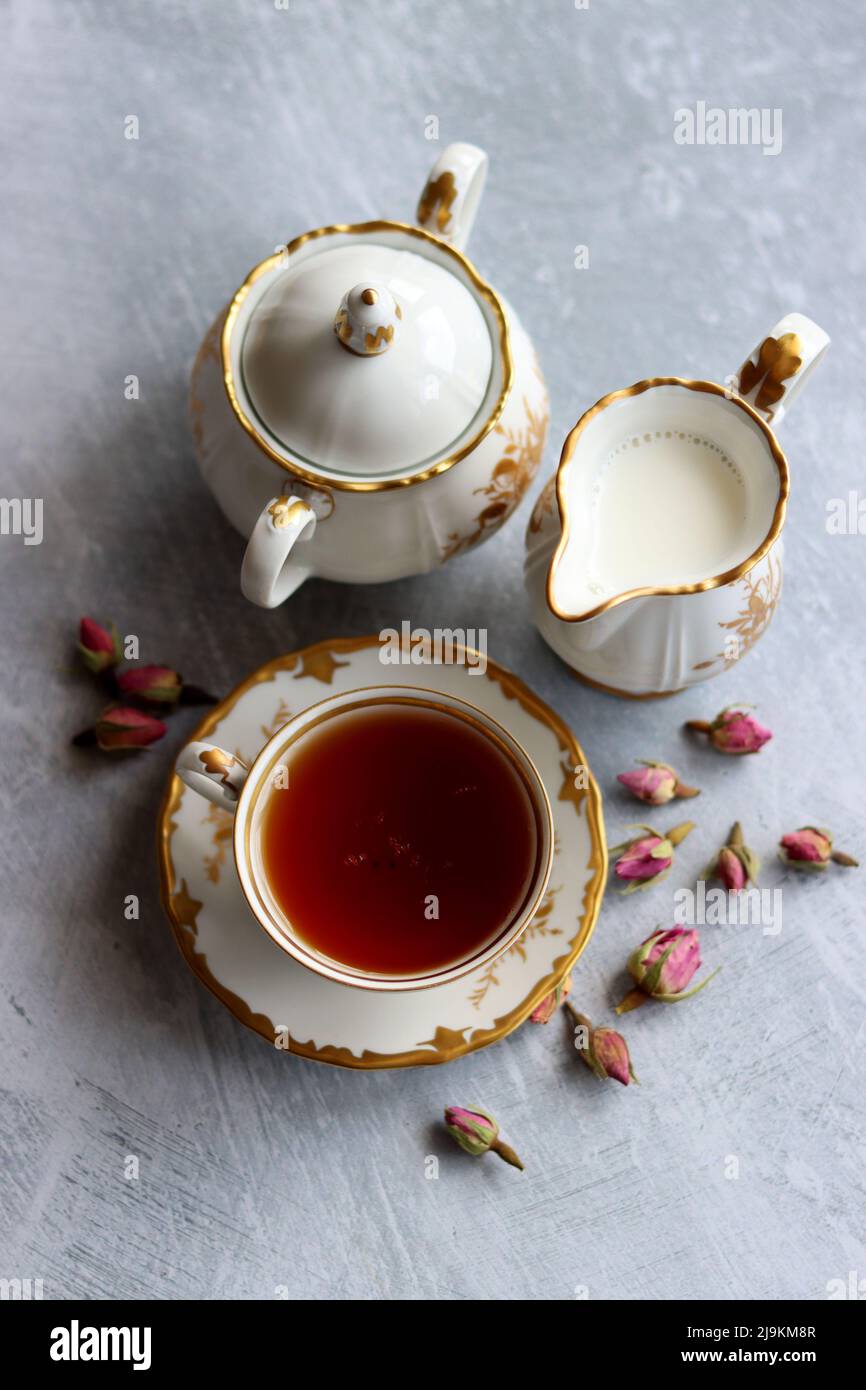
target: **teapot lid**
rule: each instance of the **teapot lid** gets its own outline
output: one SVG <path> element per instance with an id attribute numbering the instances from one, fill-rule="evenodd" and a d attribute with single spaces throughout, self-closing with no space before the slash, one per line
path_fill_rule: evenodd
<path id="1" fill-rule="evenodd" d="M 326 228 L 293 242 L 249 309 L 236 358 L 249 411 L 273 446 L 305 468 L 363 486 L 366 480 L 409 479 L 430 469 L 443 456 L 471 446 L 482 422 L 485 403 L 503 397 L 511 374 L 504 317 L 498 301 L 460 254 L 428 232 L 398 223 L 374 223 L 355 228 Z"/>

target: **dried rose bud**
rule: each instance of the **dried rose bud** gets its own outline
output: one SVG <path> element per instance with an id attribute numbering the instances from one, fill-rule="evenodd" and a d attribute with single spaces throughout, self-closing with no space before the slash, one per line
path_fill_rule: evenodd
<path id="1" fill-rule="evenodd" d="M 476 1156 L 492 1150 L 508 1163 L 522 1170 L 524 1165 L 512 1148 L 499 1137 L 499 1127 L 492 1115 L 476 1106 L 472 1109 L 449 1105 L 444 1111 L 445 1125 L 452 1138 L 467 1152 Z"/>
<path id="2" fill-rule="evenodd" d="M 630 991 L 616 1008 L 618 1015 L 641 1006 L 649 996 L 666 1003 L 679 1002 L 692 996 L 704 988 L 718 971 L 714 972 L 698 985 L 691 989 L 686 988 L 701 964 L 698 932 L 693 928 L 676 927 L 666 931 L 659 929 L 650 935 L 630 956 L 627 966 L 629 972 L 636 983 L 637 989 Z"/>
<path id="3" fill-rule="evenodd" d="M 122 659 L 122 650 L 120 638 L 115 625 L 111 622 L 107 629 L 88 617 L 80 619 L 78 649 L 85 663 L 90 671 L 97 674 L 114 666 Z"/>
<path id="4" fill-rule="evenodd" d="M 675 848 L 694 828 L 694 822 L 685 822 L 675 827 L 664 836 L 660 836 L 650 826 L 640 825 L 634 827 L 648 832 L 644 836 L 611 848 L 610 853 L 617 856 L 614 866 L 614 873 L 620 879 L 628 882 L 628 887 L 623 890 L 626 894 L 648 887 L 667 874 L 673 862 Z"/>
<path id="5" fill-rule="evenodd" d="M 780 842 L 780 857 L 786 865 L 797 870 L 823 871 L 831 861 L 846 867 L 859 867 L 858 862 L 850 856 L 842 852 L 833 850 L 833 841 L 829 832 L 812 827 L 805 827 L 783 836 Z"/>
<path id="6" fill-rule="evenodd" d="M 823 832 L 811 827 L 804 827 L 797 831 L 783 836 L 780 843 L 784 853 L 783 857 L 785 861 L 824 869 L 829 861 L 832 850 L 832 840 Z"/>
<path id="7" fill-rule="evenodd" d="M 757 882 L 760 863 L 758 856 L 744 843 L 742 829 L 738 821 L 732 828 L 726 844 L 719 852 L 715 861 L 705 872 L 704 877 L 718 878 L 729 892 L 739 891 Z"/>
<path id="8" fill-rule="evenodd" d="M 720 752 L 731 755 L 743 755 L 756 753 L 773 737 L 772 732 L 760 725 L 754 717 L 745 712 L 745 708 L 729 707 L 720 712 L 712 722 L 697 720 L 687 721 L 686 728 L 708 734 L 711 744 Z"/>
<path id="9" fill-rule="evenodd" d="M 129 669 L 117 675 L 117 685 L 119 693 L 124 697 L 138 698 L 152 703 L 169 704 L 177 702 L 181 695 L 182 683 L 180 676 L 174 671 L 167 667 L 156 665 L 146 665 Z"/>
<path id="10" fill-rule="evenodd" d="M 641 801 L 654 805 L 665 804 L 674 798 L 689 798 L 699 795 L 699 790 L 681 783 L 675 771 L 668 764 L 641 760 L 641 769 L 618 774 L 616 779 Z"/>
<path id="11" fill-rule="evenodd" d="M 108 708 L 100 715 L 94 729 L 96 743 L 103 751 L 118 751 L 140 749 L 161 739 L 166 731 L 166 725 L 161 721 L 134 707 L 116 705 Z"/>
<path id="12" fill-rule="evenodd" d="M 217 703 L 217 698 L 200 687 L 184 682 L 179 674 L 172 669 L 162 665 L 147 665 L 128 669 L 116 676 L 116 683 L 119 693 L 128 699 L 137 700 L 145 704 L 168 705 L 178 704 L 186 706 L 201 705 L 212 705 Z"/>
<path id="13" fill-rule="evenodd" d="M 557 986 L 553 991 L 546 995 L 529 1016 L 532 1023 L 546 1024 L 560 1006 L 567 998 L 571 990 L 572 984 L 571 976 L 567 975 Z"/>
<path id="14" fill-rule="evenodd" d="M 627 1086 L 631 1080 L 639 1082 L 631 1063 L 628 1047 L 623 1037 L 610 1027 L 593 1028 L 589 1019 L 577 1011 L 570 1003 L 566 1006 L 576 1025 L 585 1031 L 586 1045 L 578 1048 L 581 1058 L 600 1079 L 613 1079 Z"/>
<path id="15" fill-rule="evenodd" d="M 639 838 L 626 845 L 615 864 L 615 873 L 620 879 L 644 883 L 652 881 L 671 867 L 673 856 L 670 842 L 655 834 L 643 838 Z"/>
<path id="16" fill-rule="evenodd" d="M 735 892 L 743 889 L 747 886 L 748 878 L 746 871 L 740 859 L 729 847 L 725 846 L 720 851 L 712 875 L 720 880 L 728 892 Z"/>

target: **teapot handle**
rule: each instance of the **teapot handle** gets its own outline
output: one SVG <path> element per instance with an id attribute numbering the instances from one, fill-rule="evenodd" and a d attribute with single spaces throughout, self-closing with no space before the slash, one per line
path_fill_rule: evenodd
<path id="1" fill-rule="evenodd" d="M 264 608 L 275 608 L 290 596 L 310 574 L 312 567 L 294 560 L 294 549 L 298 542 L 308 543 L 316 527 L 316 514 L 310 506 L 298 497 L 282 495 L 271 499 L 263 509 L 252 531 L 243 559 L 241 573 L 241 588 L 246 598 Z"/>
<path id="2" fill-rule="evenodd" d="M 433 165 L 417 206 L 416 217 L 418 225 L 451 244 L 458 250 L 463 250 L 467 244 L 479 205 L 487 174 L 488 158 L 484 150 L 468 143 L 458 142 L 448 146 Z"/>
<path id="3" fill-rule="evenodd" d="M 831 341 L 826 332 L 804 315 L 792 313 L 782 318 L 749 355 L 737 374 L 729 380 L 737 394 L 757 411 L 770 425 L 777 426 L 814 368 L 824 355 Z"/>

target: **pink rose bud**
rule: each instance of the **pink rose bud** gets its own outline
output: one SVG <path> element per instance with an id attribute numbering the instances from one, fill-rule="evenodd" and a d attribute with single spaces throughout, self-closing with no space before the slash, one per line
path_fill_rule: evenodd
<path id="1" fill-rule="evenodd" d="M 98 746 L 105 751 L 117 751 L 143 748 L 163 737 L 166 731 L 166 725 L 152 716 L 133 707 L 114 705 L 103 711 L 96 723 L 94 732 Z"/>
<path id="2" fill-rule="evenodd" d="M 740 860 L 732 850 L 726 846 L 721 849 L 716 863 L 715 874 L 729 892 L 735 892 L 744 888 L 747 883 L 747 874 Z"/>
<path id="3" fill-rule="evenodd" d="M 529 1016 L 531 1022 L 539 1024 L 546 1024 L 560 1006 L 567 998 L 571 990 L 572 984 L 571 976 L 567 975 L 553 991 L 546 995 Z"/>
<path id="4" fill-rule="evenodd" d="M 460 1147 L 470 1154 L 477 1156 L 492 1150 L 508 1163 L 522 1170 L 524 1166 L 514 1150 L 500 1138 L 499 1126 L 491 1114 L 476 1106 L 471 1109 L 455 1106 L 445 1108 L 444 1117 L 447 1131 Z"/>
<path id="5" fill-rule="evenodd" d="M 628 881 L 628 887 L 622 891 L 627 894 L 647 887 L 667 874 L 673 862 L 675 848 L 694 828 L 694 822 L 685 822 L 675 827 L 664 836 L 659 835 L 650 826 L 640 825 L 634 827 L 648 832 L 644 836 L 611 848 L 610 853 L 617 856 L 614 866 L 614 874 L 621 880 Z"/>
<path id="6" fill-rule="evenodd" d="M 785 852 L 786 860 L 796 863 L 818 864 L 822 869 L 829 862 L 832 849 L 832 842 L 829 836 L 814 828 L 806 827 L 782 837 L 780 843 Z"/>
<path id="7" fill-rule="evenodd" d="M 675 797 L 680 798 L 690 798 L 699 794 L 699 790 L 681 783 L 676 773 L 669 765 L 662 763 L 643 761 L 641 769 L 618 774 L 616 779 L 640 800 L 653 805 L 665 804 Z"/>
<path id="8" fill-rule="evenodd" d="M 760 861 L 757 855 L 744 843 L 742 829 L 738 821 L 733 826 L 726 844 L 720 851 L 714 863 L 705 872 L 704 877 L 718 878 L 729 892 L 739 891 L 745 888 L 751 883 L 757 883 Z"/>
<path id="9" fill-rule="evenodd" d="M 666 931 L 659 929 L 650 935 L 630 956 L 627 967 L 638 988 L 629 993 L 617 1007 L 616 1012 L 620 1014 L 641 1006 L 648 996 L 666 1003 L 679 1002 L 692 996 L 705 987 L 717 971 L 692 989 L 686 989 L 701 964 L 698 932 L 693 928 L 676 927 Z"/>
<path id="10" fill-rule="evenodd" d="M 577 1027 L 582 1030 L 581 1044 L 578 1048 L 581 1058 L 600 1079 L 613 1079 L 627 1086 L 631 1080 L 639 1081 L 632 1067 L 627 1045 L 623 1037 L 616 1031 L 608 1027 L 593 1028 L 589 1019 L 577 1011 L 570 1003 L 567 1008 L 577 1026 L 575 1032 L 577 1038 Z"/>
<path id="11" fill-rule="evenodd" d="M 757 720 L 743 709 L 728 707 L 720 712 L 712 722 L 697 720 L 688 721 L 685 727 L 698 732 L 707 733 L 713 746 L 722 753 L 734 755 L 756 754 L 772 737 L 773 733 L 759 724 Z"/>
<path id="12" fill-rule="evenodd" d="M 858 861 L 843 852 L 833 850 L 833 841 L 829 832 L 812 827 L 804 827 L 796 831 L 783 836 L 780 842 L 780 857 L 788 866 L 797 870 L 818 871 L 825 870 L 831 861 L 846 867 L 858 867 Z"/>
<path id="13" fill-rule="evenodd" d="M 113 622 L 106 629 L 88 617 L 80 619 L 78 649 L 85 663 L 90 671 L 97 674 L 117 664 L 123 658 L 119 634 Z"/>
<path id="14" fill-rule="evenodd" d="M 628 844 L 615 863 L 615 873 L 620 879 L 647 881 L 655 878 L 669 869 L 673 861 L 673 850 L 669 842 L 658 835 L 654 834 L 636 840 Z"/>
<path id="15" fill-rule="evenodd" d="M 168 704 L 177 702 L 181 695 L 182 683 L 180 676 L 170 668 L 156 665 L 147 665 L 128 669 L 117 676 L 117 685 L 119 693 L 125 697 L 137 698 L 155 703 Z"/>
<path id="16" fill-rule="evenodd" d="M 606 1076 L 619 1082 L 624 1085 L 628 1085 L 630 1080 L 638 1081 L 632 1068 L 627 1044 L 621 1034 L 608 1027 L 600 1027 L 592 1033 L 592 1048 L 596 1062 Z"/>

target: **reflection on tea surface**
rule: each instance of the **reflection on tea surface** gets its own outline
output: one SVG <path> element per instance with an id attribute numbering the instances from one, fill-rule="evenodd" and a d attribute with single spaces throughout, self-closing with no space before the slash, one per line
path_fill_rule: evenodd
<path id="1" fill-rule="evenodd" d="M 502 934 L 522 908 L 536 874 L 540 838 L 533 803 L 520 771 L 495 739 L 462 717 L 420 705 L 391 703 L 333 716 L 300 740 L 289 752 L 287 786 L 271 790 L 261 819 L 264 872 L 276 901 L 295 931 L 316 951 L 354 969 L 385 975 L 425 974 L 468 959 Z"/>

